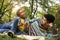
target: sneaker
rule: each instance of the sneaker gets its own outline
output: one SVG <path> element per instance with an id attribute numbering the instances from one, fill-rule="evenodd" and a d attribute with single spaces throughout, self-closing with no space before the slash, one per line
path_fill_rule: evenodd
<path id="1" fill-rule="evenodd" d="M 10 38 L 15 38 L 16 36 L 15 37 L 14 32 L 10 31 L 8 32 L 8 36 L 12 37 Z"/>

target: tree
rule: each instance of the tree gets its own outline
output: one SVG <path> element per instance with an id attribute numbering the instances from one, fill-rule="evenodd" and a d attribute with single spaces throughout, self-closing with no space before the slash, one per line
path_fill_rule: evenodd
<path id="1" fill-rule="evenodd" d="M 2 18 L 4 15 L 4 14 L 8 12 L 9 14 L 10 10 L 12 10 L 12 6 L 13 7 L 11 3 L 13 1 L 11 0 L 0 0 L 0 24 L 2 22 Z"/>
<path id="2" fill-rule="evenodd" d="M 51 14 L 55 12 L 56 11 L 52 11 L 54 10 L 53 6 L 54 2 L 51 0 L 30 0 L 30 4 L 31 10 L 31 15 L 32 17 L 32 12 L 34 12 L 34 15 L 37 14 L 37 8 L 40 7 L 42 8 L 44 12 L 48 13 L 52 13 Z"/>
<path id="3" fill-rule="evenodd" d="M 56 10 L 57 11 L 55 15 L 56 18 L 55 22 L 56 28 L 59 30 L 57 30 L 60 35 L 60 5 L 59 4 L 55 4 Z"/>

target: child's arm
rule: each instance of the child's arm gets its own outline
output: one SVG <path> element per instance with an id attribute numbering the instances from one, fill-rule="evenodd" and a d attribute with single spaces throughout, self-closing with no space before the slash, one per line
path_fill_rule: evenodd
<path id="1" fill-rule="evenodd" d="M 18 23 L 18 27 L 19 26 L 25 25 L 22 23 Z"/>

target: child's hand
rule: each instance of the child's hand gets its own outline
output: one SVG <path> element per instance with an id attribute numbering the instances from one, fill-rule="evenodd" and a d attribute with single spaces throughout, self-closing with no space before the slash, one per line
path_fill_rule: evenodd
<path id="1" fill-rule="evenodd" d="M 18 23 L 18 27 L 19 26 L 25 25 L 22 23 Z"/>

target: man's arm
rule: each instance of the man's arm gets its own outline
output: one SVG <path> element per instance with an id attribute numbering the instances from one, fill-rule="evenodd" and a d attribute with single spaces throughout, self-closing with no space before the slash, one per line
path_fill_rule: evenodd
<path id="1" fill-rule="evenodd" d="M 53 34 L 57 34 L 57 31 L 54 26 L 50 28 L 52 29 L 51 30 Z"/>
<path id="2" fill-rule="evenodd" d="M 53 36 L 58 36 L 57 31 L 53 25 L 53 23 L 51 23 L 50 26 Z"/>

